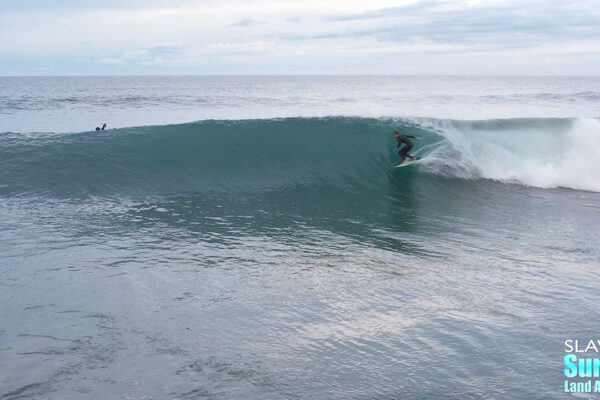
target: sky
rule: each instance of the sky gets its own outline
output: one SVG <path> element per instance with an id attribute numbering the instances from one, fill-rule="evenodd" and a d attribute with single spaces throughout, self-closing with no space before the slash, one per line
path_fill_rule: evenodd
<path id="1" fill-rule="evenodd" d="M 362 0 L 198 0 L 144 1 L 0 0 L 0 75 L 136 75 L 159 74 L 305 74 L 560 75 L 600 75 L 600 10 L 597 0 Z"/>

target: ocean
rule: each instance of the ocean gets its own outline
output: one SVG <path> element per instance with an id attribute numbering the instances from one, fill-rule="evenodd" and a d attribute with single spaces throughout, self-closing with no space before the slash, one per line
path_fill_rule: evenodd
<path id="1" fill-rule="evenodd" d="M 148 76 L 144 77 L 0 77 L 0 399 L 571 399 L 565 392 L 565 341 L 598 339 L 600 331 L 600 77 L 273 76 Z M 393 130 L 416 136 L 413 154 L 423 159 L 416 165 L 398 169 Z M 108 130 L 94 131 L 106 121 Z"/>

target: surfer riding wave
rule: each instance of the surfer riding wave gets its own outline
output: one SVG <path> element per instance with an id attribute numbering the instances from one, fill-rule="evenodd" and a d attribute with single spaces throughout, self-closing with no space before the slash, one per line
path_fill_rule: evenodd
<path id="1" fill-rule="evenodd" d="M 403 144 L 405 145 L 400 149 L 398 153 L 403 160 L 403 161 L 400 165 L 406 164 L 410 161 L 414 161 L 418 159 L 408 153 L 413 147 L 413 142 L 409 139 L 414 139 L 418 138 L 417 136 L 405 135 L 401 135 L 396 130 L 393 134 L 398 143 L 395 147 L 397 149 Z M 410 160 L 406 159 L 410 157 Z"/>

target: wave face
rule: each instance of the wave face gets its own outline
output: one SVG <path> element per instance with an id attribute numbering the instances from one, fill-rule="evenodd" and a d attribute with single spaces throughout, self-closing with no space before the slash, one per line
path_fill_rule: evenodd
<path id="1" fill-rule="evenodd" d="M 402 183 L 422 179 L 439 181 L 445 177 L 471 180 L 488 179 L 545 188 L 560 187 L 600 192 L 600 121 L 593 119 L 516 119 L 469 121 L 429 119 L 406 120 L 331 117 L 220 121 L 211 120 L 185 124 L 129 128 L 100 132 L 87 132 L 72 134 L 3 134 L 0 139 L 0 194 L 4 196 L 42 195 L 61 198 L 75 198 L 101 196 L 144 196 L 209 192 L 242 193 L 248 191 L 267 190 L 282 186 L 309 187 L 313 185 L 326 185 L 346 190 L 377 192 L 389 187 L 390 179 Z M 394 129 L 418 136 L 413 154 L 424 158 L 418 167 L 394 171 L 391 167 L 399 161 L 391 134 Z"/>

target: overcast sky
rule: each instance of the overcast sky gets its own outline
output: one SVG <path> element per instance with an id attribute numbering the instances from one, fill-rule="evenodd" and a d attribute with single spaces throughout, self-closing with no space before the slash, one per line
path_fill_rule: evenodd
<path id="1" fill-rule="evenodd" d="M 405 0 L 318 0 L 248 0 L 96 1 L 0 0 L 0 75 L 139 74 L 471 74 L 598 75 L 600 71 L 600 9 L 598 0 L 438 0 L 417 1 Z"/>

